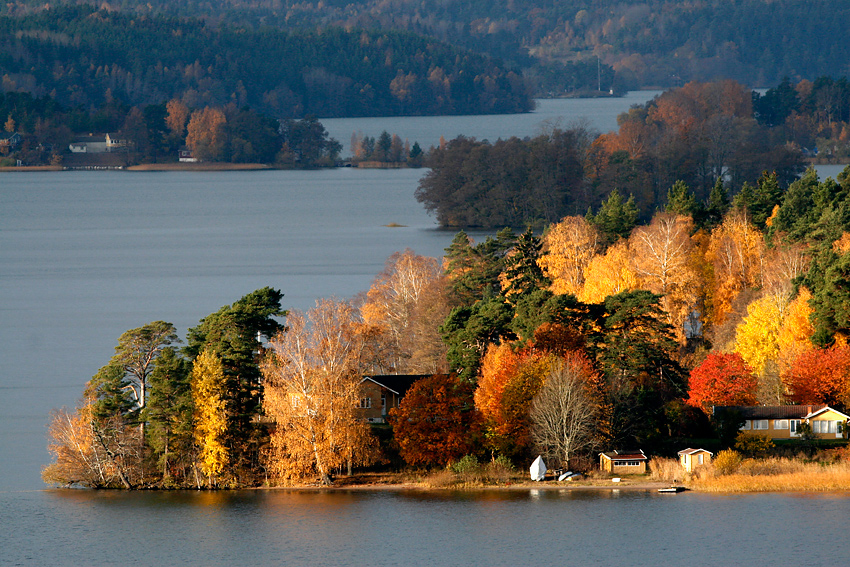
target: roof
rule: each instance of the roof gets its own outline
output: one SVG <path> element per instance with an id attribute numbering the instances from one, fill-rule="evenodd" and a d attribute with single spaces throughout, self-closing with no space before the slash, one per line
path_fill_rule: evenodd
<path id="1" fill-rule="evenodd" d="M 72 144 L 95 143 L 105 143 L 106 139 L 105 135 L 99 136 L 91 135 L 86 136 L 76 136 Z"/>
<path id="2" fill-rule="evenodd" d="M 706 453 L 710 455 L 713 455 L 713 453 L 704 449 L 698 448 L 694 449 L 692 448 L 688 448 L 678 452 L 678 455 L 692 455 L 697 453 L 702 452 Z"/>
<path id="3" fill-rule="evenodd" d="M 783 406 L 713 406 L 713 415 L 718 416 L 724 413 L 733 412 L 738 412 L 743 420 L 762 419 L 803 419 L 814 413 L 819 413 L 829 407 L 822 405 L 785 405 Z"/>
<path id="4" fill-rule="evenodd" d="M 831 411 L 843 417 L 845 420 L 850 419 L 850 417 L 846 414 L 828 406 L 823 406 L 818 409 L 814 410 L 804 417 L 807 419 L 814 418 L 821 414 L 826 412 Z"/>
<path id="5" fill-rule="evenodd" d="M 621 460 L 648 460 L 642 450 L 638 450 L 620 451 L 617 450 L 613 451 L 600 453 L 600 455 L 612 460 L 614 459 Z"/>
<path id="6" fill-rule="evenodd" d="M 411 387 L 413 383 L 420 379 L 431 375 L 426 374 L 414 375 L 380 375 L 364 376 L 362 382 L 368 380 L 381 386 L 401 397 L 403 397 L 407 390 Z"/>

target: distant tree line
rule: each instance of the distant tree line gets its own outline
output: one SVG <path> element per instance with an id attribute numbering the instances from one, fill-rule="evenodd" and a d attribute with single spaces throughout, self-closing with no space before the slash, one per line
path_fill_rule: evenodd
<path id="1" fill-rule="evenodd" d="M 638 218 L 646 219 L 663 204 L 668 189 L 678 180 L 691 187 L 699 204 L 707 204 L 718 179 L 733 193 L 751 190 L 766 171 L 775 173 L 778 183 L 785 188 L 805 169 L 802 148 L 786 138 L 789 130 L 760 123 L 753 112 L 753 94 L 734 80 L 711 83 L 693 83 L 666 92 L 618 117 L 619 130 L 598 136 L 581 127 L 524 140 L 513 139 L 488 142 L 460 137 L 431 152 L 426 163 L 431 169 L 420 182 L 416 196 L 443 226 L 462 227 L 544 226 L 564 216 L 587 212 L 614 194 L 631 200 Z"/>
<path id="2" fill-rule="evenodd" d="M 131 106 L 154 104 L 175 98 L 192 108 L 233 104 L 240 108 L 248 105 L 276 118 L 401 115 L 468 114 L 528 111 L 533 106 L 523 78 L 487 56 L 472 53 L 408 32 L 329 27 L 304 29 L 207 23 L 201 20 L 149 14 L 139 15 L 85 5 L 59 5 L 0 10 L 0 66 L 2 92 L 29 92 L 38 97 L 46 95 L 69 107 L 97 108 L 113 98 Z"/>
<path id="3" fill-rule="evenodd" d="M 356 163 L 369 162 L 376 162 L 380 164 L 405 164 L 412 167 L 421 167 L 425 157 L 425 153 L 417 141 L 411 146 L 408 140 L 402 141 L 397 134 L 390 135 L 387 131 L 383 131 L 377 139 L 359 132 L 353 132 L 351 139 L 352 162 Z"/>
<path id="4" fill-rule="evenodd" d="M 846 78 L 821 77 L 813 81 L 803 80 L 794 84 L 787 77 L 777 86 L 768 90 L 762 95 L 755 93 L 753 103 L 755 116 L 759 123 L 773 127 L 780 132 L 782 138 L 802 149 L 808 155 L 824 161 L 850 159 L 850 84 Z"/>

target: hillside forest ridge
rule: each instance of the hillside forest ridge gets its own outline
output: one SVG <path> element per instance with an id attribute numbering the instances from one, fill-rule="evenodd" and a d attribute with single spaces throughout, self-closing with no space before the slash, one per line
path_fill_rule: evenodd
<path id="1" fill-rule="evenodd" d="M 279 32 L 346 30 L 377 30 L 401 34 L 405 43 L 424 37 L 466 51 L 485 55 L 526 76 L 536 96 L 676 87 L 688 82 L 730 78 L 754 87 L 768 87 L 788 77 L 793 81 L 846 74 L 850 47 L 834 39 L 847 36 L 850 8 L 844 0 L 776 0 L 767 4 L 762 0 L 680 2 L 673 0 L 618 0 L 542 2 L 538 0 L 390 0 L 326 0 L 318 3 L 271 0 L 208 2 L 189 0 L 179 2 L 128 0 L 69 4 L 17 0 L 0 5 L 0 16 L 7 17 L 23 37 L 12 37 L 8 52 L 22 58 L 22 65 L 0 64 L 0 75 L 18 73 L 27 76 L 34 56 L 44 55 L 36 45 L 55 44 L 76 57 L 78 53 L 99 67 L 102 55 L 115 54 L 104 73 L 119 72 L 120 81 L 133 91 L 137 86 L 171 88 L 151 80 L 158 67 L 171 67 L 169 54 L 160 49 L 171 42 L 173 53 L 186 54 L 181 66 L 198 64 L 205 76 L 198 78 L 199 94 L 245 61 L 233 59 L 234 50 L 246 49 L 275 65 L 279 60 L 261 35 Z M 326 76 L 307 70 L 307 81 L 341 88 L 350 76 L 332 60 L 355 46 L 335 42 L 331 51 L 315 50 L 313 70 L 327 69 Z M 406 58 L 398 47 L 380 53 L 356 51 L 350 51 L 357 66 L 384 66 L 393 75 Z M 301 93 L 286 81 L 276 81 L 262 89 L 285 105 Z M 124 56 L 124 50 L 134 50 L 133 44 L 150 50 L 154 68 L 149 70 Z M 199 24 L 210 34 L 241 34 L 242 39 L 221 43 L 217 38 L 197 37 Z M 144 27 L 175 30 L 174 34 L 147 36 Z M 79 80 L 76 96 L 93 96 Z M 220 100 L 187 102 L 191 105 L 224 103 Z M 214 96 L 230 96 L 231 87 L 224 93 L 208 90 Z M 86 67 L 76 67 L 90 80 Z M 379 86 L 370 82 L 380 100 Z M 88 35 L 97 25 L 99 36 Z M 213 53 L 225 54 L 215 63 Z M 207 73 L 212 63 L 216 73 Z M 159 94 L 162 101 L 173 97 Z M 296 63 L 294 73 L 302 72 Z"/>

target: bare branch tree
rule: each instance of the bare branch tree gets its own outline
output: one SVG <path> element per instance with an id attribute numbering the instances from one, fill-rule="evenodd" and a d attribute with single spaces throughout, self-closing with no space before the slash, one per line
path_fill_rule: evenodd
<path id="1" fill-rule="evenodd" d="M 597 437 L 598 405 L 589 389 L 589 363 L 583 364 L 581 355 L 572 353 L 556 362 L 542 387 L 533 400 L 529 414 L 532 425 L 532 437 L 540 452 L 567 467 L 571 456 L 575 453 L 592 447 Z"/>

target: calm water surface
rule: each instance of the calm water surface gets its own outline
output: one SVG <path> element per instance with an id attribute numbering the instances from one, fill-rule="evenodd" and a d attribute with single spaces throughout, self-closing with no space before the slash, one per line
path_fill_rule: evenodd
<path id="1" fill-rule="evenodd" d="M 133 494 L 114 492 L 48 491 L 8 495 L 0 514 L 5 529 L 0 532 L 0 563 L 31 565 L 254 565 L 381 566 L 634 565 L 641 566 L 680 565 L 687 554 L 687 565 L 835 565 L 846 553 L 845 521 L 850 508 L 850 499 L 842 496 L 765 495 L 728 497 L 691 494 L 668 495 L 646 492 L 603 493 L 532 491 L 502 493 L 306 492 L 165 493 Z"/>
<path id="2" fill-rule="evenodd" d="M 51 408 L 75 405 L 87 380 L 108 360 L 120 333 L 159 318 L 175 323 L 181 336 L 203 316 L 266 284 L 284 291 L 284 308 L 307 309 L 320 297 L 348 297 L 367 289 L 389 255 L 409 247 L 423 255 L 440 256 L 454 234 L 439 230 L 412 196 L 422 170 L 370 171 L 342 169 L 312 172 L 158 173 L 146 172 L 76 172 L 0 174 L 0 532 L 0 565 L 150 565 L 173 564 L 220 565 L 512 565 L 529 563 L 609 565 L 627 563 L 640 565 L 679 564 L 691 549 L 706 549 L 703 555 L 690 554 L 690 564 L 751 564 L 805 562 L 817 565 L 841 555 L 844 523 L 850 503 L 843 495 L 715 497 L 688 494 L 662 498 L 649 492 L 594 495 L 553 493 L 451 494 L 242 492 L 223 494 L 172 493 L 166 494 L 44 490 L 39 471 L 48 461 L 45 430 Z M 537 113 L 519 116 L 401 119 L 396 128 L 380 119 L 353 124 L 371 136 L 385 129 L 430 145 L 425 137 L 463 133 L 482 138 L 532 135 L 544 120 L 577 117 L 578 109 L 607 101 L 548 101 Z M 611 121 L 633 101 L 610 99 L 605 120 Z M 340 140 L 347 145 L 353 123 L 339 121 Z M 834 177 L 841 168 L 821 172 Z"/>
<path id="3" fill-rule="evenodd" d="M 476 116 L 347 118 L 321 119 L 329 134 L 343 145 L 343 155 L 351 155 L 350 140 L 354 132 L 377 138 L 383 130 L 396 135 L 412 144 L 417 141 L 423 149 L 438 145 L 441 135 L 448 141 L 460 135 L 494 142 L 499 138 L 535 136 L 553 127 L 566 128 L 577 122 L 581 122 L 601 133 L 617 129 L 616 117 L 633 105 L 644 104 L 662 91 L 632 91 L 621 97 L 613 98 L 579 99 L 541 99 L 536 101 L 536 107 L 533 112 L 524 114 Z"/>

